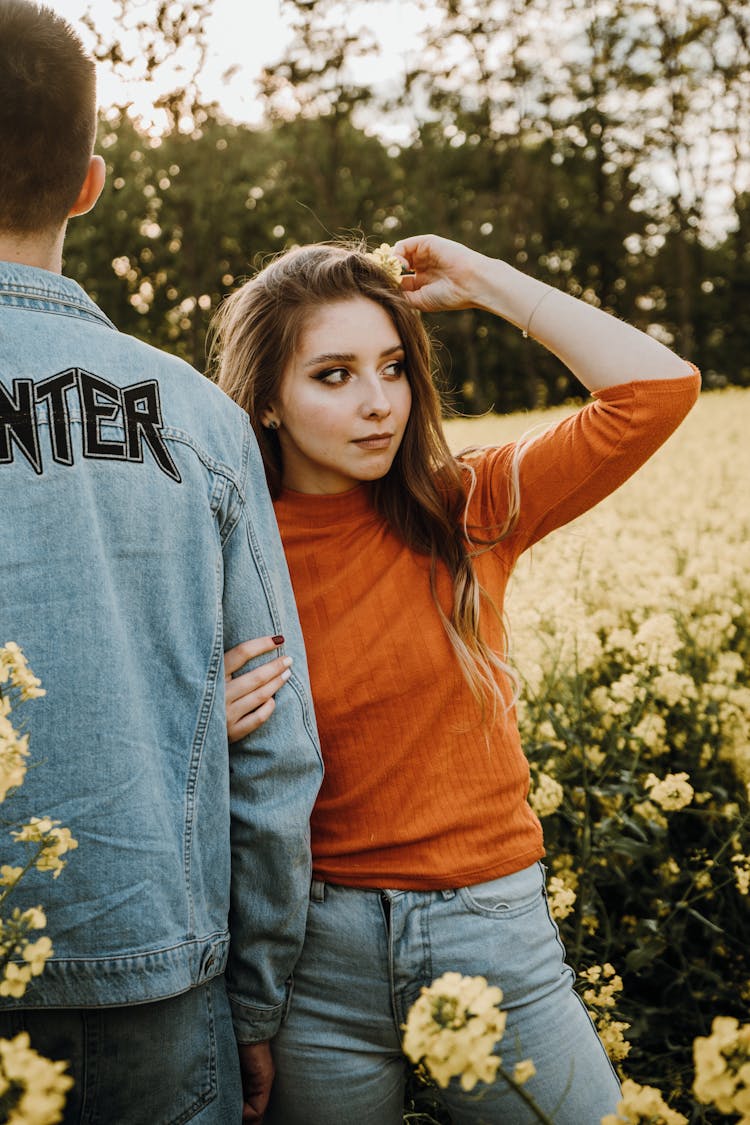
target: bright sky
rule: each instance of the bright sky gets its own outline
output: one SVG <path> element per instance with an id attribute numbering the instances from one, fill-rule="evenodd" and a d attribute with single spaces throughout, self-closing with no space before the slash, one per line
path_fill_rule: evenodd
<path id="1" fill-rule="evenodd" d="M 240 121 L 258 122 L 261 108 L 254 96 L 254 80 L 263 66 L 279 60 L 290 37 L 289 22 L 283 17 L 281 0 L 215 0 L 208 28 L 209 56 L 199 84 L 204 98 L 217 101 L 226 114 Z M 382 82 L 395 77 L 403 70 L 405 56 L 417 42 L 428 17 L 416 0 L 351 0 L 342 6 L 349 31 L 368 28 L 381 46 L 380 54 L 358 61 L 358 74 L 364 82 Z M 84 12 L 91 9 L 99 27 L 115 38 L 115 0 L 44 0 L 76 27 Z M 99 70 L 100 103 L 105 106 L 123 99 L 123 85 L 102 65 Z M 142 85 L 126 90 L 126 98 L 132 101 L 139 114 L 148 120 L 155 92 Z M 153 10 L 156 0 L 133 0 L 133 7 L 142 12 Z M 177 85 L 171 82 L 167 65 L 156 94 Z M 228 82 L 221 77 L 230 68 L 237 68 Z"/>

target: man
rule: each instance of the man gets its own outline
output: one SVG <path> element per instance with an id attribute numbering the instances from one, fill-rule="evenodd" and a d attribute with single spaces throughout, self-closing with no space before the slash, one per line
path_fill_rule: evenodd
<path id="1" fill-rule="evenodd" d="M 79 844 L 60 880 L 31 870 L 13 893 L 12 906 L 44 906 L 55 953 L 22 997 L 0 1000 L 0 1036 L 26 1029 L 40 1054 L 69 1060 L 75 1082 L 64 1120 L 151 1125 L 190 1121 L 216 1125 L 261 1120 L 273 1072 L 268 1042 L 281 1023 L 288 979 L 301 948 L 309 890 L 308 819 L 322 774 L 298 619 L 259 456 L 244 412 L 190 367 L 120 333 L 75 282 L 60 276 L 66 219 L 91 209 L 104 185 L 104 162 L 92 153 L 96 119 L 94 67 L 71 28 L 54 13 L 27 0 L 0 0 L 0 556 L 3 576 L 0 640 L 18 642 L 48 693 L 29 713 L 33 768 L 3 809 L 18 822 L 48 816 L 70 829 Z M 295 667 L 277 695 L 274 716 L 252 735 L 228 749 L 223 688 L 223 650 L 261 633 L 284 636 Z"/>

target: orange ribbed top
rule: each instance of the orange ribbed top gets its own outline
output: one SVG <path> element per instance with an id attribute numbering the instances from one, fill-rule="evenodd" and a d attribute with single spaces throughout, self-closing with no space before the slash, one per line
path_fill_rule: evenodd
<path id="1" fill-rule="evenodd" d="M 436 611 L 430 591 L 429 559 L 409 551 L 371 507 L 367 485 L 342 494 L 322 497 L 285 491 L 275 505 L 304 632 L 326 773 L 311 823 L 315 877 L 343 885 L 411 889 L 449 888 L 479 882 L 522 869 L 544 855 L 541 826 L 527 802 L 529 771 L 521 746 L 514 712 L 498 717 L 488 746 L 477 708 Z M 521 514 L 513 534 L 475 560 L 479 578 L 501 612 L 507 580 L 520 553 L 554 529 L 582 514 L 626 480 L 671 434 L 696 400 L 701 380 L 696 372 L 683 378 L 629 383 L 599 393 L 592 402 L 533 441 L 521 461 Z M 469 525 L 490 528 L 504 521 L 508 475 L 514 449 L 513 444 L 470 454 L 478 482 L 470 505 Z M 439 576 L 438 590 L 444 609 L 450 606 L 451 584 L 446 571 Z M 488 612 L 482 626 L 489 643 L 500 644 L 498 627 Z"/>

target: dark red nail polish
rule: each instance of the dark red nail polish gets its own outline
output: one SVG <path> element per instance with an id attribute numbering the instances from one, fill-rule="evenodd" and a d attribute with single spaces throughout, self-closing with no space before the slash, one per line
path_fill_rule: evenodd
<path id="1" fill-rule="evenodd" d="M 279 646 L 284 643 L 285 639 L 283 635 L 274 635 L 271 639 L 276 646 Z"/>

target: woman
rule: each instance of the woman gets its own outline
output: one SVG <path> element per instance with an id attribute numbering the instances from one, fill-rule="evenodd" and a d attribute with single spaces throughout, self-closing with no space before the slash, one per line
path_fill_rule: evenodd
<path id="1" fill-rule="evenodd" d="M 501 1048 L 505 1069 L 530 1056 L 537 1070 L 526 1088 L 558 1125 L 587 1125 L 616 1110 L 618 1081 L 579 998 L 545 899 L 541 826 L 526 801 L 529 775 L 518 737 L 502 615 L 506 582 L 520 553 L 609 494 L 657 449 L 694 404 L 700 381 L 693 367 L 635 328 L 468 248 L 432 235 L 400 241 L 393 251 L 411 272 L 398 283 L 385 263 L 344 247 L 314 246 L 287 252 L 230 297 L 216 328 L 220 385 L 246 409 L 259 439 L 305 634 L 326 775 L 311 824 L 314 871 L 306 946 L 296 970 L 287 1017 L 273 1048 L 277 1073 L 267 1119 L 277 1124 L 395 1125 L 401 1118 L 405 1071 L 399 1030 L 421 987 L 449 970 L 484 977 L 501 988 L 508 1017 Z M 470 307 L 492 311 L 541 341 L 595 396 L 595 401 L 535 439 L 453 458 L 446 445 L 420 312 Z M 230 738 L 237 738 L 267 717 L 284 668 L 275 662 L 227 681 Z M 453 1084 L 441 1094 L 455 1123 L 534 1121 L 516 1093 L 499 1080 L 476 1096 Z M 260 640 L 227 655 L 228 674 L 273 644 Z"/>

